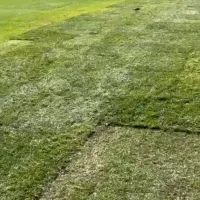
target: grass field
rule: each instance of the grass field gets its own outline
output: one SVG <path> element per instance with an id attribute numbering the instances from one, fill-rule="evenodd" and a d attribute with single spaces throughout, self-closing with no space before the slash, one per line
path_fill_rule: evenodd
<path id="1" fill-rule="evenodd" d="M 122 1 L 118 0 L 102 1 L 94 0 L 26 1 L 0 0 L 0 134 L 0 192 L 2 200 L 30 199 L 105 200 L 109 199 L 118 200 L 135 200 L 186 199 L 195 200 L 199 199 L 200 189 L 200 134 L 200 48 L 199 44 L 200 36 L 200 2 L 193 0 L 132 0 Z M 134 10 L 140 8 L 139 12 Z"/>
<path id="2" fill-rule="evenodd" d="M 109 1 L 101 0 L 103 1 L 97 0 L 75 0 L 77 1 L 70 0 L 64 1 L 66 0 L 57 0 L 59 1 L 52 0 L 48 1 L 42 0 L 38 0 L 34 1 L 30 0 L 24 1 L 26 0 L 16 0 L 18 1 L 11 0 L 5 1 L 7 0 L 0 0 L 0 18 L 1 22 L 0 27 L 0 42 L 18 35 L 30 30 L 35 29 L 41 26 L 57 23 L 64 20 L 84 14 L 99 11 L 105 11 L 106 7 L 121 1 L 119 0 L 107 0 Z"/>

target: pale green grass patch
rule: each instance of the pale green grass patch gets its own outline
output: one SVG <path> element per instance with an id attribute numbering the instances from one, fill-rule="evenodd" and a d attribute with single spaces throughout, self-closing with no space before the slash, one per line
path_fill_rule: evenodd
<path id="1" fill-rule="evenodd" d="M 103 200 L 112 199 L 117 200 L 124 199 L 149 200 L 172 199 L 186 199 L 199 200 L 200 169 L 199 171 L 200 163 L 199 159 L 200 147 L 200 137 L 197 135 L 186 135 L 182 133 L 174 133 L 158 131 L 142 130 L 126 128 L 100 128 L 97 132 L 94 138 L 86 143 L 73 161 L 68 166 L 65 170 L 65 174 L 61 174 L 44 193 L 42 200 L 48 200 L 52 199 L 61 200 L 65 199 L 72 200 Z"/>

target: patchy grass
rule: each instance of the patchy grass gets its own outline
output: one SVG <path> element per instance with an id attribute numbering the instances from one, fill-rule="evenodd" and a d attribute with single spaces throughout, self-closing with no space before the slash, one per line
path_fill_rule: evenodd
<path id="1" fill-rule="evenodd" d="M 70 159 L 75 150 L 78 150 L 90 134 L 90 130 L 86 127 L 83 127 L 78 130 L 53 135 L 48 133 L 40 134 L 17 133 L 17 134 L 1 134 L 1 139 L 0 143 L 1 147 L 0 155 L 1 157 L 0 164 L 1 170 L 0 174 L 1 178 L 0 186 L 1 194 L 1 199 L 30 199 L 39 198 L 41 190 L 45 184 L 49 183 L 52 179 L 57 177 L 58 173 L 59 172 L 65 169 L 66 165 L 70 162 Z"/>
<path id="2" fill-rule="evenodd" d="M 66 174 L 60 174 L 58 179 L 52 183 L 51 187 L 46 189 L 45 193 L 41 199 L 44 200 L 54 199 L 59 200 L 65 199 L 72 200 L 92 200 L 96 199 L 100 200 L 115 199 L 113 200 L 128 199 L 143 199 L 147 200 L 174 199 L 190 199 L 195 200 L 199 199 L 200 169 L 200 162 L 199 158 L 200 148 L 200 139 L 199 135 L 188 135 L 181 133 L 177 133 L 147 130 L 142 130 L 126 128 L 100 128 L 97 132 L 96 137 L 86 143 L 81 151 L 77 155 L 76 159 L 73 160 L 66 169 Z"/>
<path id="3" fill-rule="evenodd" d="M 199 102 L 199 51 L 199 27 L 200 7 L 198 2 L 187 0 L 181 2 L 172 0 L 134 0 L 111 6 L 105 13 L 92 13 L 79 16 L 54 24 L 40 27 L 42 23 L 41 17 L 37 19 L 30 13 L 18 17 L 23 20 L 29 14 L 37 21 L 36 25 L 19 32 L 11 33 L 13 39 L 4 43 L 0 48 L 0 114 L 1 150 L 0 165 L 0 187 L 1 199 L 32 199 L 39 196 L 46 184 L 52 181 L 61 169 L 66 167 L 72 152 L 76 151 L 91 133 L 97 125 L 104 124 L 127 126 L 147 126 L 151 128 L 179 130 L 194 132 L 199 132 L 200 117 Z M 85 5 L 88 9 L 92 7 L 92 11 L 104 8 L 109 4 L 100 3 L 95 1 L 96 8 Z M 165 139 L 173 142 L 175 135 L 170 138 L 164 134 L 163 138 L 159 137 L 157 145 L 162 144 Z M 107 185 L 103 187 L 108 196 L 113 195 L 111 185 L 106 192 Z M 185 185 L 193 181 L 187 175 Z M 195 141 L 198 145 L 198 137 L 191 134 L 191 138 L 196 137 Z M 197 193 L 199 190 L 198 180 L 195 186 Z M 49 8 L 43 7 L 47 10 L 40 12 L 50 13 Z M 58 8 L 54 7 L 56 12 L 66 7 Z M 142 132 L 142 137 L 151 138 Z M 169 191 L 164 191 L 163 196 L 168 195 Z M 154 181 L 166 180 L 159 177 Z M 139 12 L 134 10 L 138 7 L 142 8 Z M 119 151 L 123 152 L 123 148 L 119 145 Z M 174 158 L 175 165 L 180 165 Z M 194 156 L 191 161 L 197 162 Z M 192 155 L 193 147 L 188 155 Z M 188 187 L 194 190 L 190 183 Z M 129 172 L 129 163 L 126 171 Z M 168 150 L 162 154 L 167 155 Z M 166 144 L 168 149 L 171 144 Z M 157 149 L 155 144 L 152 149 Z M 79 7 L 82 9 L 82 2 Z M 126 147 L 126 142 L 122 143 Z M 169 177 L 168 172 L 165 177 Z M 73 7 L 74 12 L 77 10 Z"/>

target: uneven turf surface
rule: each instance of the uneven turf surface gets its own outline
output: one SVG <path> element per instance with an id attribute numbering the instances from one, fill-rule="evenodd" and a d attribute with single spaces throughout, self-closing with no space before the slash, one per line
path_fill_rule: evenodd
<path id="1" fill-rule="evenodd" d="M 47 188 L 41 200 L 61 200 L 65 199 L 70 200 L 105 200 L 109 199 L 120 200 L 122 199 L 127 200 L 131 199 L 138 200 L 182 199 L 199 200 L 200 172 L 200 162 L 199 158 L 200 148 L 200 143 L 199 136 L 195 135 L 188 135 L 181 133 L 175 135 L 168 132 L 132 129 L 128 128 L 101 128 L 96 133 L 96 135 L 85 144 L 80 152 L 78 152 L 76 157 L 68 166 L 65 170 L 65 174 L 61 173 L 57 180 L 53 182 L 50 188 Z"/>
<path id="2" fill-rule="evenodd" d="M 4 14 L 0 14 L 2 20 L 0 32 L 1 41 L 0 52 L 0 183 L 1 199 L 32 199 L 42 197 L 48 199 L 111 199 L 142 199 L 198 199 L 200 191 L 199 169 L 199 162 L 200 124 L 200 59 L 199 55 L 200 49 L 199 43 L 200 33 L 200 2 L 193 0 L 137 0 L 127 1 L 112 5 L 115 1 L 82 1 L 75 3 L 71 1 L 54 1 L 50 4 L 27 1 L 25 10 L 23 2 L 10 7 L 11 3 L 3 0 L 0 10 L 5 10 Z M 97 158 L 103 166 L 99 168 L 90 170 L 90 163 L 81 172 L 76 163 L 90 162 L 90 152 L 97 148 Z M 58 17 L 61 10 L 79 13 L 75 15 Z M 74 156 L 79 150 L 82 156 L 78 159 Z M 99 127 L 109 126 L 113 127 L 99 131 Z M 73 176 L 81 178 L 71 183 Z M 19 15 L 18 9 L 28 13 Z M 65 174 L 60 180 L 60 172 Z M 53 18 L 53 24 L 48 16 Z M 101 131 L 101 136 L 95 136 Z M 26 22 L 29 15 L 31 20 Z M 52 181 L 58 176 L 58 180 Z"/>

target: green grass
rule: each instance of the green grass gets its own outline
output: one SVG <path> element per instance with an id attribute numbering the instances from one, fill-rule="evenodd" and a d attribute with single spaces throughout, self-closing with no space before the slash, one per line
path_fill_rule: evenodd
<path id="1" fill-rule="evenodd" d="M 199 152 L 198 146 L 200 137 L 192 134 L 184 137 L 172 132 L 179 130 L 185 132 L 196 133 L 200 131 L 199 86 L 199 52 L 200 2 L 188 0 L 181 1 L 167 0 L 134 0 L 112 5 L 115 1 L 78 1 L 74 4 L 70 0 L 60 7 L 59 3 L 47 5 L 44 0 L 41 4 L 26 2 L 27 10 L 23 7 L 25 2 L 15 4 L 13 16 L 9 15 L 10 10 L 8 0 L 0 9 L 5 10 L 5 14 L 1 15 L 2 20 L 1 27 L 12 27 L 10 31 L 0 31 L 1 45 L 0 52 L 0 187 L 1 199 L 33 199 L 42 195 L 44 188 L 53 181 L 60 172 L 72 163 L 74 152 L 78 151 L 85 141 L 99 125 L 103 125 L 156 128 L 160 129 L 158 138 L 151 136 L 150 132 L 121 129 L 120 134 L 131 138 L 123 141 L 116 139 L 116 144 L 108 142 L 106 146 L 113 154 L 117 150 L 116 155 L 110 160 L 114 170 L 122 170 L 116 178 L 116 184 L 112 185 L 114 178 L 118 172 L 109 173 L 105 171 L 101 181 L 101 174 L 96 173 L 100 180 L 94 180 L 101 185 L 96 197 L 89 197 L 91 180 L 85 186 L 77 186 L 78 196 L 70 196 L 71 199 L 81 199 L 81 193 L 83 188 L 83 199 L 128 199 L 132 198 L 120 196 L 119 187 L 124 187 L 124 191 L 129 190 L 125 180 L 120 178 L 124 173 L 136 175 L 136 180 L 140 179 L 140 172 L 130 170 L 131 152 L 141 150 L 136 148 L 127 153 L 127 167 L 120 153 L 126 151 L 126 146 L 135 146 L 134 133 L 141 143 L 146 140 L 141 148 L 145 151 L 152 150 L 152 157 L 157 148 L 161 148 L 163 152 L 154 159 L 160 162 L 154 169 L 165 176 L 155 177 L 155 184 L 161 181 L 172 181 L 161 186 L 156 185 L 156 189 L 152 197 L 144 197 L 148 199 L 174 199 L 170 195 L 170 185 L 179 184 L 184 179 L 184 184 L 178 192 L 186 191 L 188 196 L 193 193 L 195 199 L 199 191 L 199 180 L 188 176 L 198 176 L 200 172 L 181 172 L 179 180 L 171 179 L 171 172 L 159 168 L 168 159 L 159 161 L 163 155 L 167 157 L 171 147 L 173 151 L 178 148 L 178 153 L 173 152 L 174 159 L 170 161 L 173 165 L 172 170 L 177 173 L 175 166 L 181 166 L 181 160 L 175 160 L 179 158 L 186 159 L 190 157 L 195 166 L 199 164 L 196 157 Z M 151 180 L 147 179 L 143 186 L 138 189 L 145 191 L 152 191 Z M 133 186 L 133 191 L 137 185 L 131 177 L 127 183 Z M 146 153 L 142 151 L 139 157 L 141 163 Z M 58 190 L 59 199 L 66 186 L 64 180 L 61 194 Z M 141 7 L 141 12 L 134 12 L 136 7 Z M 160 130 L 172 130 L 170 135 Z M 121 168 L 116 165 L 114 161 L 121 162 Z M 20 16 L 18 10 L 22 9 L 25 13 Z M 105 157 L 110 158 L 110 154 L 105 151 Z M 154 172 L 149 172 L 148 177 L 153 177 Z M 186 166 L 193 166 L 185 160 Z M 193 145 L 186 142 L 193 140 Z M 48 195 L 56 196 L 56 192 Z M 154 162 L 149 167 L 154 168 Z M 62 14 L 67 10 L 68 15 Z M 158 197 L 154 196 L 157 190 Z M 141 170 L 147 170 L 144 166 Z"/>
<path id="2" fill-rule="evenodd" d="M 14 36 L 21 34 L 25 32 L 45 25 L 57 23 L 64 20 L 84 14 L 94 12 L 101 11 L 105 11 L 107 6 L 109 6 L 121 1 L 122 0 L 111 0 L 107 1 L 103 0 L 104 1 L 94 0 L 74 0 L 76 1 L 68 0 L 67 1 L 61 0 L 57 1 L 53 0 L 47 1 L 44 0 L 40 1 L 39 0 L 35 1 L 27 0 L 29 1 L 21 0 L 14 1 L 12 0 L 7 1 L 3 0 L 0 0 L 0 21 L 1 19 L 0 28 L 0 42 L 4 41 L 13 37 Z"/>
<path id="3" fill-rule="evenodd" d="M 199 136 L 195 135 L 187 135 L 179 133 L 175 135 L 169 132 L 145 130 L 138 130 L 127 128 L 109 128 L 98 130 L 95 138 L 85 144 L 82 150 L 67 168 L 66 174 L 60 174 L 59 178 L 51 184 L 51 188 L 46 190 L 45 194 L 43 195 L 42 200 L 54 199 L 59 200 L 65 199 L 72 200 L 105 200 L 110 199 L 119 200 L 123 199 L 150 200 L 158 200 L 163 199 L 167 200 L 178 199 L 190 199 L 195 200 L 199 199 L 200 173 L 200 162 L 199 158 L 200 146 Z"/>

